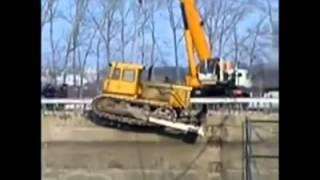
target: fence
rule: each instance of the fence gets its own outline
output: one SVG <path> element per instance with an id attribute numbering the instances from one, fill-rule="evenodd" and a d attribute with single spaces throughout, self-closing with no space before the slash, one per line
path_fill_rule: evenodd
<path id="1" fill-rule="evenodd" d="M 278 152 L 278 125 L 279 121 L 269 120 L 250 120 L 246 119 L 243 128 L 244 141 L 243 142 L 243 173 L 242 180 L 250 180 L 271 179 L 278 179 L 278 157 L 279 159 Z M 253 134 L 256 128 L 257 123 L 266 128 L 269 126 L 269 130 L 273 129 L 274 138 L 269 139 L 269 141 L 265 141 L 261 143 L 252 143 Z M 254 149 L 259 146 L 263 146 L 263 152 L 270 152 L 268 153 L 262 153 Z M 262 174 L 258 172 L 262 169 L 267 173 Z M 275 127 L 271 127 L 270 125 L 275 125 Z M 260 159 L 259 163 L 255 162 Z M 264 179 L 263 176 L 267 176 Z"/>

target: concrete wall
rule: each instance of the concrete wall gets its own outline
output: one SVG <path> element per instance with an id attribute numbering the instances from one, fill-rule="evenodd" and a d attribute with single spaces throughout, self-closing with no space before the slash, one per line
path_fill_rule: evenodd
<path id="1" fill-rule="evenodd" d="M 251 123 L 252 128 L 250 132 L 251 136 L 250 140 L 252 143 L 251 147 L 254 155 L 266 155 L 277 156 L 279 151 L 278 147 L 279 138 L 278 133 L 279 135 L 278 123 L 263 123 L 258 120 L 270 120 L 277 121 L 278 119 L 277 115 L 269 115 L 257 114 L 249 116 L 235 115 L 223 115 L 225 116 L 211 114 L 208 118 L 207 126 L 212 135 L 216 138 L 222 139 L 221 154 L 222 169 L 221 174 L 222 179 L 227 180 L 239 180 L 243 178 L 244 162 L 244 146 L 243 142 L 245 133 L 243 128 L 245 119 L 257 120 L 259 122 Z M 261 159 L 252 159 L 253 165 L 253 178 L 260 180 L 278 179 L 278 159 L 269 159 L 263 158 Z"/>
<path id="2" fill-rule="evenodd" d="M 106 179 L 128 180 L 155 179 L 173 179 L 179 176 L 183 179 L 207 179 L 211 176 L 211 179 L 220 179 L 220 174 L 219 169 L 214 167 L 220 162 L 220 149 L 215 147 L 208 147 L 202 152 L 201 147 L 195 147 L 183 144 L 161 143 L 89 143 L 72 143 L 48 143 L 43 150 L 45 164 L 44 173 L 45 178 L 59 179 L 59 178 L 68 180 L 73 179 L 75 175 L 79 178 L 85 179 L 89 176 L 100 176 Z"/>
<path id="3" fill-rule="evenodd" d="M 99 127 L 83 118 L 76 118 L 62 119 L 58 117 L 44 117 L 42 123 L 42 143 L 43 179 L 48 180 L 64 180 L 87 179 L 128 180 L 185 179 L 190 179 L 217 180 L 224 179 L 237 180 L 241 179 L 243 165 L 242 136 L 241 122 L 246 118 L 239 116 L 222 116 L 214 115 L 209 117 L 208 122 L 208 129 L 214 136 L 208 143 L 208 138 L 201 139 L 195 144 L 187 144 L 178 139 L 175 139 L 151 133 L 145 133 L 125 132 L 114 129 Z M 256 143 L 261 143 L 254 146 L 259 153 L 277 154 L 277 131 L 275 127 L 258 127 L 254 136 Z M 258 179 L 277 179 L 278 168 L 277 162 L 268 160 L 257 160 L 258 174 Z"/>
<path id="4" fill-rule="evenodd" d="M 221 156 L 223 164 L 222 173 L 222 178 L 226 180 L 240 180 L 243 175 L 243 166 L 244 168 L 242 145 L 240 144 L 234 144 L 226 143 L 222 148 L 221 152 L 222 152 Z M 277 180 L 279 171 L 278 170 L 278 159 L 254 159 L 253 169 L 254 173 L 253 174 L 256 180 Z M 253 148 L 256 154 L 271 155 L 278 155 L 278 150 L 277 145 L 271 144 L 255 144 Z"/>

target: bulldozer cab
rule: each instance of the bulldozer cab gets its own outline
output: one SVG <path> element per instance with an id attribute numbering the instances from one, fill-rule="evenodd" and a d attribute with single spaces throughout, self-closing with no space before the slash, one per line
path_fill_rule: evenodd
<path id="1" fill-rule="evenodd" d="M 143 69 L 144 71 L 144 66 L 142 65 L 125 63 L 113 62 L 109 64 L 110 69 L 108 77 L 104 82 L 103 88 L 103 92 L 106 93 L 110 93 L 122 95 L 135 96 L 135 97 L 140 93 L 141 87 L 140 79 Z"/>

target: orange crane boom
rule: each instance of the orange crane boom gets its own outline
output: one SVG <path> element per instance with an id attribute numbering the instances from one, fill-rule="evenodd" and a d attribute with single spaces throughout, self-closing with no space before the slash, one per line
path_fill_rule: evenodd
<path id="1" fill-rule="evenodd" d="M 189 86 L 197 88 L 201 87 L 201 82 L 199 78 L 199 74 L 200 68 L 197 64 L 195 53 L 200 61 L 200 66 L 203 66 L 205 72 L 213 72 L 213 67 L 209 68 L 207 63 L 212 60 L 213 54 L 211 51 L 205 32 L 203 28 L 203 22 L 198 11 L 194 0 L 180 0 L 181 6 L 181 11 L 185 30 L 184 35 L 187 53 L 188 59 L 189 68 L 189 72 L 186 76 L 186 82 Z"/>
<path id="2" fill-rule="evenodd" d="M 194 0 L 181 0 L 181 9 L 185 30 L 190 32 L 195 50 L 196 50 L 199 57 L 201 61 L 206 61 L 211 58 L 213 57 L 213 55 L 210 49 L 209 45 L 205 32 L 203 28 L 203 23 L 199 14 Z"/>

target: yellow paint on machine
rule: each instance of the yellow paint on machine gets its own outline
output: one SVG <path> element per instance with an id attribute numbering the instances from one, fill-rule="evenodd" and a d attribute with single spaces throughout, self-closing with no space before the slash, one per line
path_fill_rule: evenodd
<path id="1" fill-rule="evenodd" d="M 141 77 L 142 72 L 145 69 L 143 65 L 135 64 L 112 62 L 110 65 L 110 70 L 106 80 L 104 81 L 103 86 L 103 96 L 106 96 L 121 100 L 124 100 L 136 103 L 143 104 L 149 104 L 155 106 L 183 109 L 190 107 L 190 96 L 192 88 L 188 86 L 165 83 L 142 82 Z"/>

